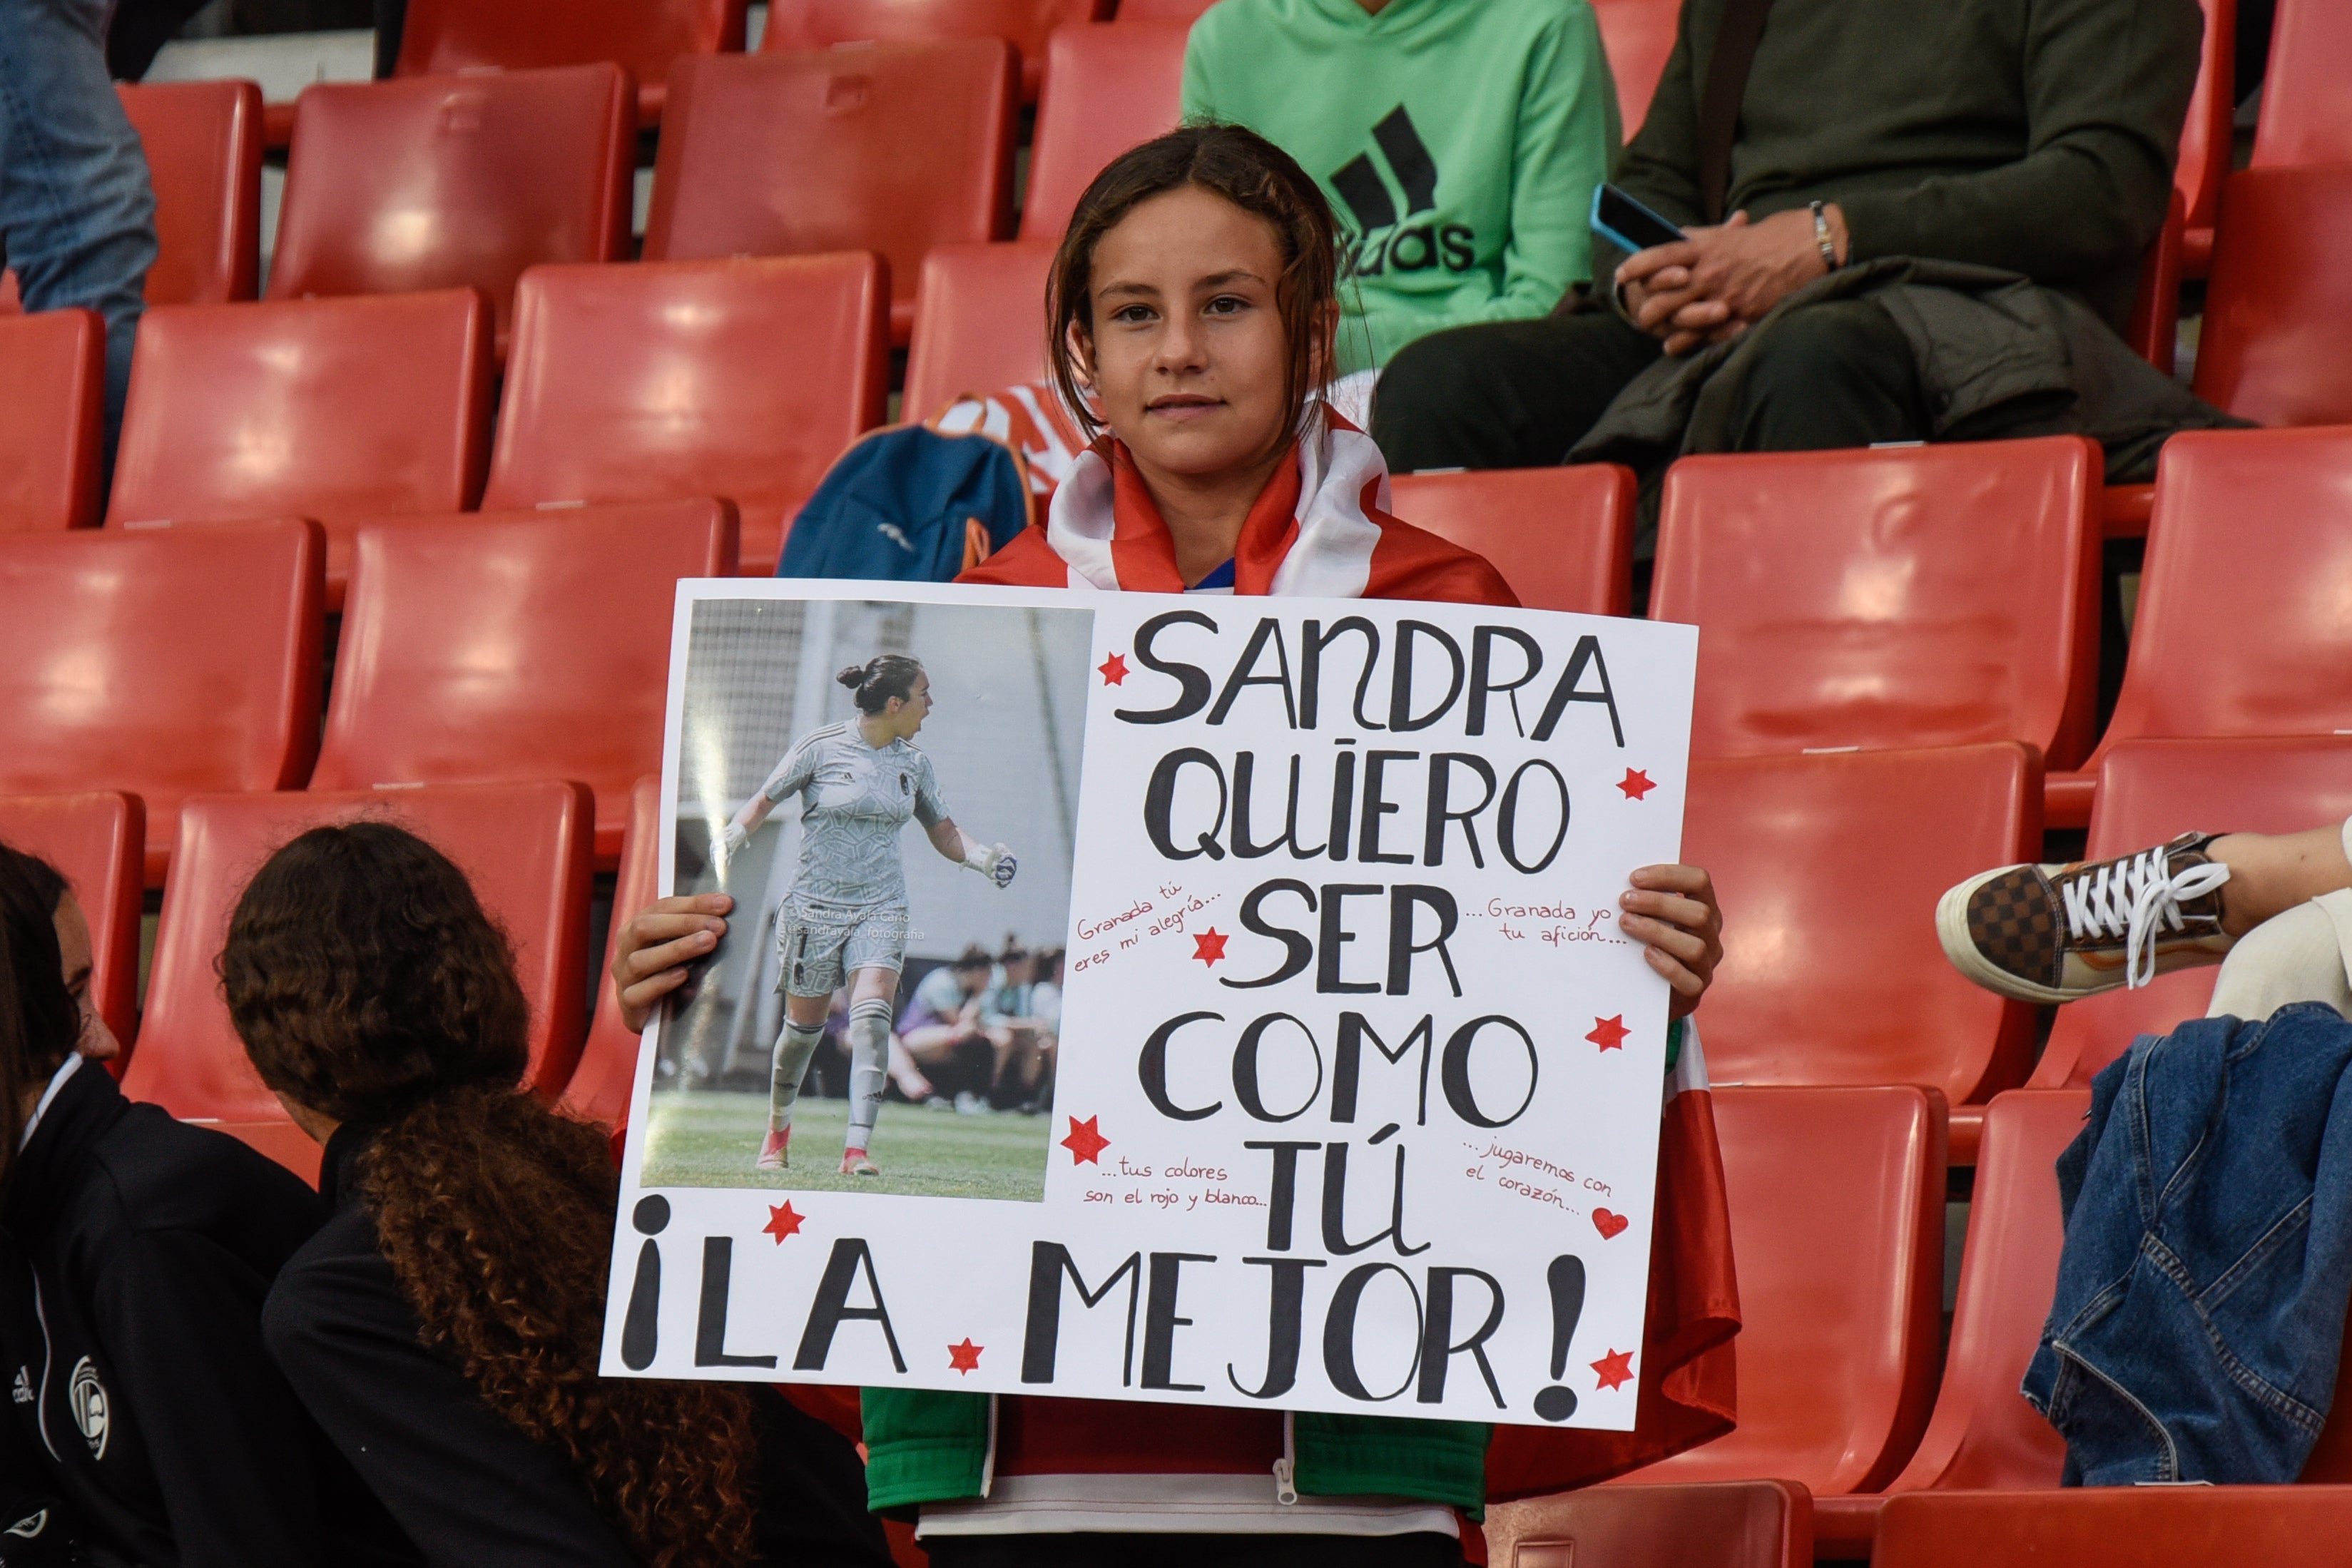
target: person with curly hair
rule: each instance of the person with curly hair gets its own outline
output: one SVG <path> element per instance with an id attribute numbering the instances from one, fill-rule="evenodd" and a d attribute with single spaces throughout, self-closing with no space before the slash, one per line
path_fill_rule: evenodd
<path id="1" fill-rule="evenodd" d="M 65 879 L 42 859 L 0 844 L 0 1382 L 9 1385 L 8 1416 L 0 1416 L 0 1563 L 134 1563 L 188 1568 L 302 1568 L 321 1563 L 404 1565 L 417 1560 L 343 1462 L 325 1447 L 264 1348 L 260 1310 L 274 1275 L 324 1218 L 318 1197 L 295 1176 L 233 1138 L 127 1100 L 100 1062 L 117 1054 L 116 1039 L 89 1001 L 89 930 Z"/>
<path id="2" fill-rule="evenodd" d="M 874 1177 L 881 1173 L 868 1154 L 887 1081 L 891 1017 L 908 933 L 908 896 L 898 841 L 908 818 L 918 819 L 938 853 L 1005 888 L 1013 880 L 1017 860 L 1003 843 L 987 846 L 965 835 L 950 818 L 929 757 L 911 743 L 933 707 L 929 677 L 919 660 L 901 654 L 881 654 L 839 671 L 835 680 L 852 692 L 857 717 L 815 729 L 794 743 L 757 793 L 719 830 L 722 858 L 739 851 L 779 804 L 797 793 L 803 799 L 799 861 L 778 918 L 780 990 L 785 994 L 785 1020 L 772 1052 L 769 1123 L 753 1168 L 765 1171 L 787 1169 L 793 1114 L 803 1079 L 825 1028 L 834 992 L 849 986 L 850 1114 L 839 1175 Z"/>
<path id="3" fill-rule="evenodd" d="M 299 1126 L 326 1145 L 320 1186 L 332 1215 L 282 1269 L 262 1312 L 267 1346 L 302 1403 L 431 1563 L 509 1568 L 700 1568 L 783 1562 L 881 1568 L 890 1561 L 879 1529 L 863 1509 L 861 1466 L 848 1443 L 767 1389 L 598 1376 L 618 1179 L 604 1131 L 559 1115 L 522 1088 L 530 1011 L 506 941 L 456 865 L 415 835 L 384 821 L 313 828 L 276 851 L 237 902 L 219 963 L 231 1019 L 257 1070 Z"/>

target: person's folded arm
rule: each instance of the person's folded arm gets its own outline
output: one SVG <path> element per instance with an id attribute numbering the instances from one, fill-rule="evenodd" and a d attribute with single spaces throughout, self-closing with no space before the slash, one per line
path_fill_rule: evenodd
<path id="1" fill-rule="evenodd" d="M 1907 190 L 1860 193 L 1841 198 L 1853 260 L 1912 255 L 2003 268 L 2052 286 L 2095 281 L 2135 265 L 2165 220 L 2179 132 L 2198 70 L 2201 13 L 2196 0 L 2039 0 L 2025 44 L 2024 88 L 2031 129 L 2029 151 L 2016 163 L 1979 172 L 1931 177 Z"/>

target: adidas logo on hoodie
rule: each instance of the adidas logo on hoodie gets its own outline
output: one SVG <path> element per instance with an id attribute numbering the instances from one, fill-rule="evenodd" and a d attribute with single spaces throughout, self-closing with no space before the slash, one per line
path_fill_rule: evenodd
<path id="1" fill-rule="evenodd" d="M 1411 221 L 1421 215 L 1435 213 L 1439 169 L 1402 103 L 1372 128 L 1373 151 L 1358 154 L 1328 177 L 1353 221 L 1355 233 L 1343 236 L 1339 263 L 1340 277 L 1378 277 L 1389 271 L 1413 272 L 1439 268 L 1458 274 L 1474 268 L 1475 231 L 1467 225 Z M 1389 184 L 1391 179 L 1405 201 L 1402 216 Z M 1374 153 L 1388 170 L 1385 180 Z"/>

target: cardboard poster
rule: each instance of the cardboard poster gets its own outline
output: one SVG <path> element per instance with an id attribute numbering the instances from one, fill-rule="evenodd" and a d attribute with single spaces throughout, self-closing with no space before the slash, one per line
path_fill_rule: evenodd
<path id="1" fill-rule="evenodd" d="M 1632 868 L 1678 858 L 1696 631 L 1643 621 L 1425 604 L 731 580 L 680 584 L 669 699 L 661 887 L 735 896 L 728 936 L 646 1035 L 632 1107 L 603 1368 L 607 1375 L 815 1382 L 1632 1428 L 1651 1241 L 1668 990 L 1614 925 Z M 835 673 L 885 654 L 920 663 L 921 727 L 877 738 Z M 787 1100 L 786 1164 L 758 1169 Z M 843 1171 L 845 1145 L 863 1144 L 868 1171 Z"/>

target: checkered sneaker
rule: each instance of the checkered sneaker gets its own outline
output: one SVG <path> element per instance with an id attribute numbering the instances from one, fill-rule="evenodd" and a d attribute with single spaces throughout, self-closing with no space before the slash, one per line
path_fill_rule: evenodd
<path id="1" fill-rule="evenodd" d="M 1937 931 L 1948 957 L 1969 980 L 2008 997 L 2038 1004 L 2057 1004 L 2124 985 L 2137 986 L 2174 969 L 2218 962 L 2233 941 L 2221 931 L 2221 887 L 2231 873 L 2205 853 L 2214 835 L 2189 833 L 2163 846 L 2113 858 L 2068 864 L 2023 864 L 1984 872 L 1948 889 L 1937 907 Z"/>

